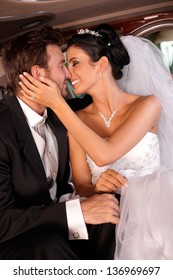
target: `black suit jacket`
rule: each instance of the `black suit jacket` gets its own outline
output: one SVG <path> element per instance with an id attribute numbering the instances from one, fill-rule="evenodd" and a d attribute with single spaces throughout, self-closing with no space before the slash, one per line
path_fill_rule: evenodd
<path id="1" fill-rule="evenodd" d="M 51 199 L 43 166 L 40 156 L 23 112 L 15 96 L 6 96 L 0 103 L 0 230 L 0 243 L 23 233 L 38 226 L 51 226 L 56 227 L 58 231 L 63 232 L 64 237 L 68 238 L 68 231 L 65 207 L 65 203 L 53 203 Z M 48 122 L 57 139 L 59 148 L 59 167 L 57 179 L 57 199 L 63 194 L 73 191 L 68 183 L 69 175 L 69 166 L 68 143 L 67 132 L 65 128 L 52 111 L 48 109 Z M 85 101 L 71 101 L 73 109 L 80 109 L 79 103 L 85 103 Z M 90 103 L 90 98 L 86 103 L 83 107 Z"/>

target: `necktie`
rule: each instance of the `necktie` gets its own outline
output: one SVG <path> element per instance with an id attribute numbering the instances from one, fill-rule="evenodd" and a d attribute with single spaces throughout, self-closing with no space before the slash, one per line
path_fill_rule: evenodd
<path id="1" fill-rule="evenodd" d="M 49 185 L 49 189 L 51 189 L 55 182 L 57 173 L 57 163 L 53 155 L 53 150 L 52 152 L 49 146 L 49 141 L 46 121 L 46 117 L 45 116 L 42 120 L 33 127 L 35 131 L 41 137 L 40 141 L 40 145 L 42 145 L 42 151 L 41 157 L 45 171 L 47 179 Z"/>

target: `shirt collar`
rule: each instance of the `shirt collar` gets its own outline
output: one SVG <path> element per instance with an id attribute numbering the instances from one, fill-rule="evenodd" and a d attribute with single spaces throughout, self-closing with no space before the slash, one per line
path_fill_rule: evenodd
<path id="1" fill-rule="evenodd" d="M 38 124 L 44 122 L 44 121 L 47 117 L 47 111 L 46 107 L 45 109 L 42 116 L 37 113 L 32 109 L 25 103 L 19 98 L 17 96 L 17 98 L 24 113 L 26 117 L 28 123 L 30 127 L 33 127 Z"/>

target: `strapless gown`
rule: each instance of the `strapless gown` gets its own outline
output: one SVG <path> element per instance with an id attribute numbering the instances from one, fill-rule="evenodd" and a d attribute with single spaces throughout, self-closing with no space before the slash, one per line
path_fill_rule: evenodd
<path id="1" fill-rule="evenodd" d="M 160 165 L 159 150 L 159 144 L 157 135 L 148 132 L 142 140 L 130 151 L 119 160 L 103 167 L 98 167 L 87 154 L 87 161 L 91 171 L 93 185 L 96 182 L 102 172 L 109 168 L 116 170 L 128 178 L 128 187 L 121 187 L 120 212 L 120 221 L 116 228 L 116 245 L 114 259 L 121 260 L 138 260 L 142 259 L 151 260 L 173 259 L 173 170 L 164 167 Z"/>

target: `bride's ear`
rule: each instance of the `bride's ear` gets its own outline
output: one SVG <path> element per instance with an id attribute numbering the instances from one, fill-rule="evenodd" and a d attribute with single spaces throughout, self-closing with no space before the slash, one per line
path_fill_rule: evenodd
<path id="1" fill-rule="evenodd" d="M 106 56 L 102 56 L 100 59 L 100 68 L 101 72 L 105 72 L 103 71 L 107 70 L 109 62 L 107 57 Z"/>
<path id="2" fill-rule="evenodd" d="M 44 77 L 45 75 L 45 69 L 44 68 L 37 65 L 35 65 L 31 67 L 31 73 L 34 78 L 39 79 L 40 76 Z"/>

